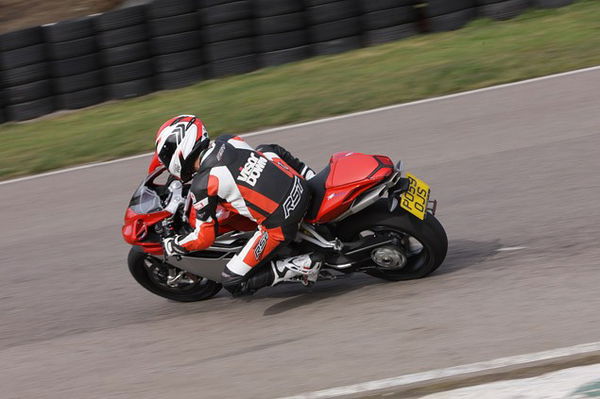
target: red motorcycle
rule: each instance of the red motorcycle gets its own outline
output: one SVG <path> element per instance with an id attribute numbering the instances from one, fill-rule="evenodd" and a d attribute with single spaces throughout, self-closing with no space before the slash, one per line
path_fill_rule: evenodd
<path id="1" fill-rule="evenodd" d="M 312 196 L 311 204 L 295 240 L 275 255 L 282 258 L 317 251 L 324 255 L 325 260 L 318 279 L 336 279 L 357 271 L 388 280 L 398 281 L 425 277 L 438 268 L 446 257 L 448 243 L 444 229 L 435 216 L 437 202 L 429 199 L 430 190 L 428 185 L 411 174 L 402 175 L 403 169 L 401 161 L 396 165 L 386 156 L 348 152 L 333 154 L 327 167 L 308 181 Z M 208 299 L 216 295 L 221 288 L 220 275 L 226 264 L 245 244 L 255 231 L 256 225 L 248 219 L 221 208 L 217 211 L 219 230 L 217 239 L 211 247 L 185 256 L 165 257 L 161 244 L 163 238 L 174 232 L 185 233 L 190 205 L 186 199 L 189 187 L 169 178 L 166 170 L 153 159 L 148 175 L 134 194 L 127 209 L 122 233 L 125 240 L 133 246 L 128 257 L 129 270 L 138 283 L 155 294 L 177 301 L 187 302 Z"/>

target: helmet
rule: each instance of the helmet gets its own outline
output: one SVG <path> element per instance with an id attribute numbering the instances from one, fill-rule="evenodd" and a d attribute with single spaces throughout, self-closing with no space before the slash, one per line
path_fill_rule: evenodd
<path id="1" fill-rule="evenodd" d="M 182 115 L 171 119 L 164 123 L 158 131 L 156 139 L 156 154 L 164 166 L 166 166 L 171 174 L 184 182 L 190 180 L 194 172 L 194 162 L 208 149 L 210 142 L 207 131 L 202 121 L 198 118 L 192 115 Z"/>

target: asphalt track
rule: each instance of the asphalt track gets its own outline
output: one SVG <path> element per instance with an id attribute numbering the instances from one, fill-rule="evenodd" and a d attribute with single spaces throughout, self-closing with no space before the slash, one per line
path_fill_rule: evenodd
<path id="1" fill-rule="evenodd" d="M 429 182 L 439 203 L 439 218 L 447 229 L 451 248 L 446 262 L 435 275 L 418 281 L 391 283 L 364 276 L 319 284 L 308 290 L 295 285 L 266 289 L 249 299 L 233 299 L 222 293 L 211 301 L 189 304 L 170 302 L 147 293 L 130 278 L 124 262 L 129 249 L 120 238 L 121 219 L 130 195 L 143 176 L 147 158 L 137 159 L 1 185 L 0 298 L 0 395 L 4 398 L 152 398 L 181 397 L 208 398 L 271 398 L 496 358 L 600 341 L 600 244 L 600 178 L 600 70 L 595 70 L 310 125 L 248 138 L 251 143 L 278 142 L 318 168 L 325 164 L 331 152 L 346 150 L 388 154 L 406 162 L 407 169 Z"/>

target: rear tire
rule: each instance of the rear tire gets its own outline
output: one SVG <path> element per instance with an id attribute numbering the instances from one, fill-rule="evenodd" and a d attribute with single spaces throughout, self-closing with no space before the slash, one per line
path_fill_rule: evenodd
<path id="1" fill-rule="evenodd" d="M 157 273 L 153 273 L 153 268 L 147 266 L 146 263 L 150 257 L 137 247 L 133 247 L 129 252 L 128 261 L 129 270 L 137 282 L 149 291 L 159 296 L 179 302 L 194 302 L 209 299 L 216 295 L 222 288 L 221 284 L 211 280 L 205 279 L 201 279 L 196 283 L 185 286 L 181 289 L 173 288 L 161 283 L 158 278 Z"/>
<path id="2" fill-rule="evenodd" d="M 356 240 L 361 232 L 372 230 L 377 230 L 397 232 L 416 239 L 423 247 L 418 254 L 409 257 L 405 266 L 398 270 L 369 269 L 366 273 L 379 278 L 394 281 L 410 280 L 424 277 L 435 271 L 442 263 L 446 256 L 448 245 L 446 232 L 438 220 L 430 214 L 422 221 L 400 208 L 391 213 L 387 210 L 387 201 L 381 200 L 370 208 L 351 217 L 340 223 L 339 230 L 340 238 L 344 241 Z"/>

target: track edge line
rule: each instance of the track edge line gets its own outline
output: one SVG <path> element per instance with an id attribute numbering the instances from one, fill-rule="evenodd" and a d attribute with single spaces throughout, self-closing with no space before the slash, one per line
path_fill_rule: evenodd
<path id="1" fill-rule="evenodd" d="M 283 131 L 306 126 L 349 118 L 411 106 L 450 99 L 464 96 L 531 83 L 556 78 L 582 73 L 600 70 L 600 65 L 553 74 L 512 82 L 476 89 L 418 100 L 410 102 L 397 104 L 335 116 L 322 118 L 310 121 L 276 127 L 269 128 L 262 130 L 241 134 L 240 137 L 251 137 Z M 144 157 L 152 155 L 152 152 L 105 161 L 97 162 L 61 169 L 28 176 L 20 177 L 4 181 L 0 181 L 0 186 L 15 183 L 81 170 L 130 160 Z"/>

